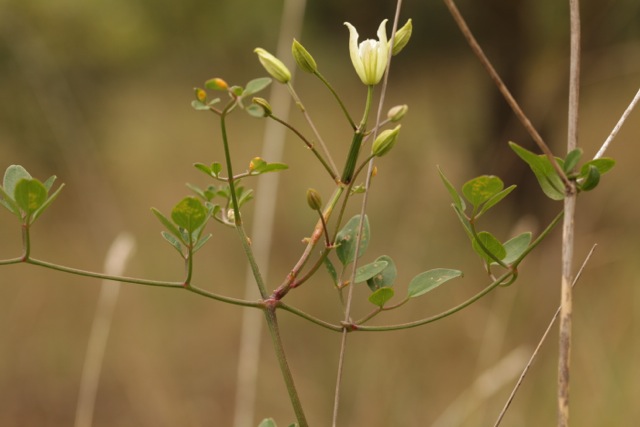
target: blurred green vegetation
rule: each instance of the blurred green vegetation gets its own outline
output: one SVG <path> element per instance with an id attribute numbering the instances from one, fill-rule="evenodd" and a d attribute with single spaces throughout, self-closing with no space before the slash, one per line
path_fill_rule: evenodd
<path id="1" fill-rule="evenodd" d="M 159 236 L 160 226 L 149 210 L 152 205 L 166 212 L 188 192 L 183 183 L 208 184 L 192 164 L 223 159 L 216 119 L 191 109 L 192 87 L 215 75 L 237 85 L 264 74 L 252 51 L 257 45 L 275 51 L 282 1 L 58 0 L 2 0 L 0 12 L 0 168 L 20 163 L 39 179 L 55 173 L 68 187 L 33 229 L 34 256 L 76 267 L 101 270 L 104 253 L 119 229 L 135 234 L 139 246 L 128 275 L 178 280 L 183 266 Z M 475 59 L 440 2 L 405 2 L 402 21 L 412 17 L 415 31 L 409 47 L 393 61 L 387 105 L 406 103 L 411 107 L 394 152 L 379 161 L 370 206 L 372 238 L 368 257 L 391 254 L 400 269 L 399 287 L 420 271 L 440 266 L 463 269 L 466 276 L 380 320 L 388 323 L 421 318 L 458 303 L 480 289 L 487 280 L 449 206 L 450 200 L 435 171 L 438 164 L 458 187 L 477 174 L 492 173 L 519 187 L 483 226 L 506 241 L 520 226 L 538 231 L 562 206 L 544 198 L 528 168 L 506 147 L 510 139 L 533 150 L 533 145 Z M 537 342 L 559 302 L 559 230 L 522 267 L 520 279 L 514 286 L 496 291 L 471 308 L 441 322 L 418 329 L 384 334 L 350 335 L 340 424 L 351 426 L 430 426 L 488 369 L 515 348 L 531 349 Z M 121 292 L 98 395 L 94 426 L 228 426 L 231 422 L 241 310 L 182 293 L 125 285 Z M 619 162 L 594 193 L 581 197 L 578 204 L 576 266 L 595 242 L 600 246 L 576 289 L 572 389 L 572 423 L 581 426 L 624 425 L 640 417 L 636 396 L 640 393 L 640 296 L 637 266 L 640 204 L 632 187 L 638 178 L 639 111 L 635 111 L 607 153 Z M 0 268 L 0 426 L 67 426 L 73 423 L 79 376 L 100 283 L 20 265 Z M 567 5 L 555 1 L 465 0 L 458 5 L 492 61 L 553 150 L 564 153 L 568 38 Z M 630 0 L 584 3 L 580 144 L 589 158 L 596 152 L 637 90 L 640 80 L 640 3 Z M 381 19 L 393 17 L 394 2 L 314 0 L 308 4 L 301 40 L 358 116 L 366 93 L 349 64 L 345 20 L 355 24 L 363 37 L 372 37 Z M 312 186 L 328 196 L 331 186 L 302 144 L 290 137 L 285 158 L 292 168 L 283 173 L 269 283 L 275 289 L 297 258 L 315 217 L 305 204 L 305 190 Z M 312 425 L 329 425 L 339 342 L 335 335 L 283 313 L 281 324 L 290 359 Z M 556 336 L 552 333 L 505 419 L 504 425 L 551 425 L 555 417 Z M 234 231 L 215 227 L 213 240 L 196 258 L 196 280 L 204 287 L 234 296 L 242 295 L 245 265 Z M 309 110 L 334 152 L 344 153 L 350 139 L 347 126 L 329 95 L 308 75 L 299 75 L 296 82 Z M 266 343 L 261 361 L 257 417 L 273 416 L 282 424 L 293 418 L 273 353 Z M 316 280 L 290 295 L 290 301 L 323 318 L 338 319 L 339 303 L 322 271 Z M 240 169 L 261 151 L 263 122 L 239 115 L 229 123 L 235 158 Z M 475 410 L 460 426 L 491 426 L 509 393 L 513 379 L 494 394 L 474 399 Z M 19 226 L 7 212 L 0 212 L 0 259 L 19 255 Z M 355 310 L 367 310 L 366 294 L 358 290 Z"/>

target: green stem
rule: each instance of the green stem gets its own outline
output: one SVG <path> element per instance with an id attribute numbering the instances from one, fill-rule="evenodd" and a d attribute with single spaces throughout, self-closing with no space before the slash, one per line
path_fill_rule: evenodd
<path id="1" fill-rule="evenodd" d="M 392 331 L 412 328 L 428 324 L 449 316 L 458 312 L 472 304 L 490 292 L 514 274 L 512 271 L 506 272 L 483 290 L 464 302 L 454 307 L 434 316 L 420 320 L 401 324 L 384 326 L 362 326 L 355 324 L 349 324 L 345 325 L 349 331 L 365 331 L 369 332 L 374 331 Z"/>
<path id="2" fill-rule="evenodd" d="M 337 332 L 341 332 L 344 326 L 330 323 L 310 315 L 307 313 L 294 307 L 288 305 L 281 301 L 278 301 L 277 307 L 282 309 L 293 314 L 311 322 L 326 329 Z"/>
<path id="3" fill-rule="evenodd" d="M 267 323 L 273 345 L 283 378 L 285 382 L 299 427 L 309 427 L 301 404 L 290 368 L 288 364 L 279 330 L 277 318 L 275 311 L 275 305 L 267 305 L 264 310 Z"/>
<path id="4" fill-rule="evenodd" d="M 313 74 L 320 79 L 322 83 L 326 86 L 335 98 L 349 122 L 350 125 L 354 131 L 358 128 L 357 127 L 341 99 L 333 88 L 331 84 L 326 80 L 322 74 L 317 71 Z"/>
<path id="5" fill-rule="evenodd" d="M 220 115 L 220 122 L 223 144 L 228 175 L 229 176 L 228 181 L 232 202 L 232 207 L 234 214 L 234 222 L 236 226 L 240 226 L 242 222 L 240 215 L 236 192 L 235 189 L 235 180 L 233 175 L 229 145 L 226 127 L 226 116 L 236 102 L 230 102 L 225 108 Z"/>
<path id="6" fill-rule="evenodd" d="M 368 85 L 367 96 L 365 106 L 365 110 L 360 124 L 354 133 L 351 145 L 347 157 L 341 180 L 343 184 L 350 184 L 353 178 L 356 167 L 357 160 L 365 133 L 366 125 L 371 107 L 374 88 L 374 85 Z"/>
<path id="7" fill-rule="evenodd" d="M 564 210 L 559 212 L 553 220 L 527 248 L 512 264 L 512 266 L 517 267 L 522 260 L 543 240 L 552 231 L 562 218 L 564 214 Z"/>

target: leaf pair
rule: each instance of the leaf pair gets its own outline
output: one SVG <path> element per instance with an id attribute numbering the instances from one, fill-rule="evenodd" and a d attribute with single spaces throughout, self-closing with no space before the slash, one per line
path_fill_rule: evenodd
<path id="1" fill-rule="evenodd" d="M 0 188 L 0 204 L 23 221 L 25 225 L 29 226 L 48 208 L 58 195 L 65 184 L 62 184 L 51 196 L 49 193 L 57 176 L 52 176 L 43 183 L 32 177 L 21 165 L 11 165 L 6 170 L 4 175 L 3 184 Z"/>
<path id="2" fill-rule="evenodd" d="M 205 82 L 205 88 L 212 90 L 223 90 L 228 91 L 231 96 L 235 99 L 237 105 L 244 109 L 251 115 L 257 117 L 264 117 L 264 110 L 259 105 L 253 104 L 244 107 L 243 100 L 249 99 L 255 94 L 264 89 L 271 83 L 272 79 L 267 77 L 263 77 L 249 81 L 244 88 L 241 86 L 234 86 L 228 87 L 225 81 L 218 78 L 211 79 Z M 194 109 L 199 110 L 210 110 L 216 104 L 221 101 L 219 97 L 212 100 L 208 100 L 206 93 L 203 89 L 196 88 L 196 98 L 191 104 Z"/>
<path id="3" fill-rule="evenodd" d="M 212 212 L 211 208 L 205 207 L 201 200 L 195 197 L 186 197 L 173 207 L 171 214 L 171 221 L 158 210 L 154 208 L 151 209 L 153 213 L 165 227 L 168 231 L 162 231 L 161 233 L 164 239 L 172 245 L 185 259 L 201 248 L 209 239 L 211 235 L 202 236 L 203 229 L 211 216 Z"/>
<path id="4" fill-rule="evenodd" d="M 583 153 L 581 149 L 576 149 L 568 153 L 565 159 L 557 158 L 555 160 L 569 179 L 577 181 L 576 182 L 579 191 L 589 191 L 595 188 L 599 183 L 601 175 L 612 169 L 615 164 L 614 160 L 610 158 L 600 158 L 589 161 L 582 165 L 578 173 L 573 173 Z M 512 142 L 508 143 L 516 154 L 529 165 L 539 183 L 545 195 L 553 200 L 563 200 L 565 196 L 565 188 L 562 180 L 551 163 L 548 157 L 544 155 L 538 155 Z"/>

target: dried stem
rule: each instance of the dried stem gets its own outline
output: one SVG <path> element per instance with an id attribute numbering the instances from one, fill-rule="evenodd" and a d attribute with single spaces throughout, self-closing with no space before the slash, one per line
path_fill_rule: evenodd
<path id="1" fill-rule="evenodd" d="M 594 158 L 597 159 L 602 157 L 615 137 L 616 137 L 618 132 L 636 105 L 640 100 L 640 88 L 624 112 L 618 122 L 613 129 L 609 136 L 603 144 L 599 151 L 597 153 Z"/>
<path id="2" fill-rule="evenodd" d="M 559 337 L 558 372 L 557 396 L 558 402 L 558 427 L 568 427 L 569 423 L 570 358 L 571 354 L 572 324 L 572 288 L 573 276 L 572 269 L 574 245 L 574 223 L 576 199 L 575 185 L 572 184 L 567 190 L 564 202 L 564 216 L 562 250 L 561 308 L 560 314 Z M 579 90 L 580 72 L 580 23 L 579 0 L 569 0 L 570 12 L 570 64 L 568 121 L 567 152 L 571 151 L 577 147 L 578 133 Z"/>

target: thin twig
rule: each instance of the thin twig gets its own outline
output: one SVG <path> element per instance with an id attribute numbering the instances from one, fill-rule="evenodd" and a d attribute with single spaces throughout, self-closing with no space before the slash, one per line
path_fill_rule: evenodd
<path id="1" fill-rule="evenodd" d="M 525 377 L 534 361 L 540 349 L 560 314 L 561 307 L 559 306 L 538 343 L 525 367 L 505 404 L 496 421 L 493 427 L 498 427 L 512 402 Z M 583 271 L 590 259 L 597 245 L 594 244 L 583 262 L 572 283 L 572 287 L 574 287 L 581 276 Z"/>
<path id="2" fill-rule="evenodd" d="M 450 12 L 452 16 L 471 48 L 478 58 L 517 117 L 526 130 L 540 149 L 547 157 L 567 189 L 571 188 L 571 184 L 564 172 L 557 163 L 555 157 L 549 148 L 519 105 L 508 89 L 473 35 L 453 0 L 443 0 Z"/>
<path id="3" fill-rule="evenodd" d="M 233 427 L 249 427 L 254 425 L 255 404 L 261 342 L 261 327 L 263 320 L 258 310 L 243 309 L 238 359 L 234 416 Z M 256 261 L 260 266 L 263 276 L 267 279 L 270 254 L 272 244 L 275 213 L 280 174 L 264 174 L 258 177 L 256 190 L 255 207 L 260 214 L 254 216 L 252 227 L 252 247 Z M 291 39 L 300 33 L 306 5 L 306 1 L 288 0 L 283 3 L 278 44 L 275 55 L 280 58 L 291 58 L 288 54 Z M 277 163 L 282 158 L 286 133 L 286 129 L 271 121 L 266 121 L 263 142 L 262 157 Z M 286 119 L 291 109 L 291 100 L 284 85 L 272 85 L 269 98 L 273 108 Z M 245 299 L 252 299 L 258 295 L 252 270 L 248 267 L 245 282 Z M 285 63 L 294 75 L 296 69 L 293 65 L 291 59 L 285 59 Z"/>
<path id="4" fill-rule="evenodd" d="M 640 88 L 632 100 L 613 129 L 609 136 L 595 156 L 594 159 L 597 159 L 602 157 L 617 134 L 627 118 L 640 100 Z"/>
<path id="5" fill-rule="evenodd" d="M 368 170 L 365 183 L 365 190 L 361 207 L 358 236 L 355 247 L 355 255 L 351 274 L 351 278 L 346 301 L 344 321 L 348 323 L 351 319 L 350 314 L 353 291 L 357 266 L 357 261 L 364 225 L 364 221 L 369 192 L 373 168 L 373 157 L 369 162 Z M 335 393 L 334 396 L 334 405 L 332 421 L 332 427 L 336 427 L 339 407 L 341 383 L 346 349 L 346 344 L 348 329 L 343 327 L 338 364 L 338 368 Z M 383 79 L 376 119 L 376 124 L 373 130 L 373 140 L 375 140 L 381 119 L 381 113 L 384 103 L 385 96 L 388 84 L 388 79 L 392 57 L 391 52 L 389 52 L 386 69 Z M 389 42 L 389 46 L 393 46 L 398 25 L 399 17 L 402 6 L 402 0 L 397 0 L 396 8 L 391 36 Z"/>
<path id="6" fill-rule="evenodd" d="M 573 182 L 567 190 L 564 201 L 564 217 L 562 247 L 561 309 L 560 313 L 557 398 L 558 406 L 558 427 L 568 427 L 569 421 L 570 363 L 572 332 L 572 289 L 573 275 L 572 268 L 573 260 L 575 228 L 574 223 L 576 200 L 575 184 Z M 570 55 L 568 117 L 567 153 L 573 151 L 578 145 L 578 127 L 580 64 L 580 21 L 579 0 L 569 0 L 570 14 Z"/>

